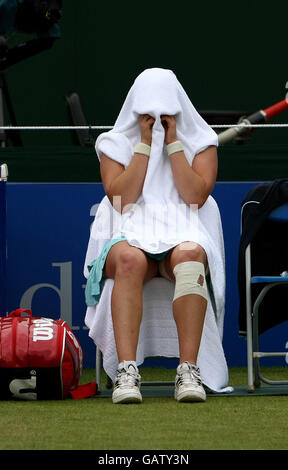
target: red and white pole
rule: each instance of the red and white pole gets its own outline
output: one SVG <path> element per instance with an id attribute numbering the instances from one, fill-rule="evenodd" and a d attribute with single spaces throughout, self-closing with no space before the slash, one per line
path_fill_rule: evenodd
<path id="1" fill-rule="evenodd" d="M 250 131 L 249 124 L 260 124 L 268 120 L 284 111 L 288 109 L 288 100 L 285 99 L 263 110 L 260 110 L 252 114 L 245 118 L 241 118 L 241 120 L 237 126 L 228 129 L 218 135 L 219 144 L 221 145 L 233 140 L 240 135 L 244 134 Z"/>

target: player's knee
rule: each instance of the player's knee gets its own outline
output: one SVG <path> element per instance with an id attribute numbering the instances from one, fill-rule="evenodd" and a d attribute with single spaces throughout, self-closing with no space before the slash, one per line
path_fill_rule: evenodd
<path id="1" fill-rule="evenodd" d="M 181 297 L 188 295 L 195 294 L 203 297 L 207 302 L 208 298 L 208 294 L 206 281 L 204 264 L 200 262 L 196 261 L 186 261 L 176 265 L 173 271 L 176 280 L 175 284 L 175 288 L 173 301 Z"/>
<path id="2" fill-rule="evenodd" d="M 205 263 L 206 255 L 204 250 L 199 244 L 192 242 L 184 242 L 179 245 L 177 252 L 176 259 L 176 264 L 189 261 L 195 261 Z"/>
<path id="3" fill-rule="evenodd" d="M 118 275 L 131 277 L 129 276 L 144 277 L 147 262 L 144 254 L 140 250 L 128 248 L 123 250 L 119 256 L 118 263 L 117 261 L 116 271 Z"/>

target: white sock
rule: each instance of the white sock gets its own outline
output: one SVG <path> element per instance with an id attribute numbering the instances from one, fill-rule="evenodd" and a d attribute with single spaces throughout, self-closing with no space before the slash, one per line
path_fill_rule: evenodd
<path id="1" fill-rule="evenodd" d="M 132 365 L 135 369 L 138 374 L 138 368 L 136 362 L 137 361 L 125 361 L 125 360 L 118 364 L 118 370 L 120 370 L 124 368 L 126 370 L 128 369 L 129 365 Z"/>

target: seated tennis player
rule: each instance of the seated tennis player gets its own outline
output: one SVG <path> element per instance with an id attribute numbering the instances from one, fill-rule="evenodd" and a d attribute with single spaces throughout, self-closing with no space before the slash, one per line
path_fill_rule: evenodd
<path id="1" fill-rule="evenodd" d="M 223 272 L 217 271 L 218 259 L 223 260 L 223 246 L 218 241 L 221 230 L 218 207 L 211 195 L 217 176 L 217 135 L 200 116 L 172 71 L 157 68 L 146 70 L 138 76 L 129 92 L 113 129 L 100 135 L 96 143 L 96 150 L 99 158 L 103 185 L 117 223 L 114 223 L 109 241 L 95 255 L 95 259 L 89 266 L 89 276 L 86 288 L 86 299 L 88 306 L 97 306 L 105 278 L 114 279 L 114 284 L 111 299 L 112 320 L 119 365 L 114 382 L 113 403 L 141 402 L 141 378 L 136 361 L 138 340 L 142 316 L 142 299 L 143 285 L 156 276 L 163 276 L 174 284 L 173 313 L 177 328 L 179 347 L 179 364 L 177 368 L 175 383 L 175 400 L 180 401 L 205 401 L 206 395 L 197 361 L 202 335 L 209 296 L 206 278 L 209 272 L 216 300 L 216 307 L 223 304 L 223 299 L 217 304 L 217 297 L 224 296 Z"/>

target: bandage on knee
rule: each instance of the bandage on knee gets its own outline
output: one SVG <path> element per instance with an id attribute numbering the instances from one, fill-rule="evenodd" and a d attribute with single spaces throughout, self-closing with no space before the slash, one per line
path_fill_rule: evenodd
<path id="1" fill-rule="evenodd" d="M 176 281 L 173 301 L 180 297 L 191 294 L 196 294 L 201 296 L 208 300 L 208 293 L 206 281 L 205 274 L 204 264 L 200 262 L 194 261 L 188 261 L 179 264 L 175 266 L 173 272 L 175 276 Z"/>

